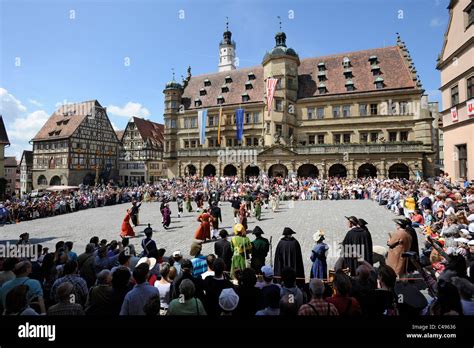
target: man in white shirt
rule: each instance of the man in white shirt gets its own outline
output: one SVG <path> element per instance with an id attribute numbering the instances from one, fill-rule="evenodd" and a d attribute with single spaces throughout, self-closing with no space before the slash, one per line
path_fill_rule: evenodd
<path id="1" fill-rule="evenodd" d="M 207 271 L 201 274 L 201 276 L 203 280 L 207 278 L 206 277 L 215 275 L 214 268 L 214 263 L 216 259 L 216 257 L 214 254 L 210 254 L 206 257 Z"/>

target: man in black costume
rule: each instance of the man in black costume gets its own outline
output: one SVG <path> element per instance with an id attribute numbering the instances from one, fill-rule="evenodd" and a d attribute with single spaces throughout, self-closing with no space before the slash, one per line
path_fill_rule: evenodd
<path id="1" fill-rule="evenodd" d="M 134 227 L 138 226 L 139 223 L 138 220 L 139 209 L 141 205 L 141 203 L 137 203 L 136 199 L 135 201 L 134 199 L 132 202 L 132 207 L 130 212 L 130 216 Z"/>
<path id="2" fill-rule="evenodd" d="M 225 269 L 226 271 L 230 271 L 231 266 L 232 252 L 231 245 L 229 241 L 227 240 L 228 234 L 228 233 L 225 229 L 221 229 L 219 233 L 220 238 L 214 245 L 214 252 L 217 256 L 219 258 L 223 259 L 225 263 Z"/>
<path id="3" fill-rule="evenodd" d="M 354 216 L 346 217 L 348 221 L 349 229 L 342 243 L 341 255 L 343 259 L 343 268 L 350 268 L 350 274 L 355 277 L 356 273 L 356 270 L 359 265 L 359 261 L 363 259 L 372 264 L 373 262 L 373 252 L 372 241 L 370 233 L 367 229 L 362 228 L 358 219 Z"/>
<path id="4" fill-rule="evenodd" d="M 285 227 L 283 233 L 283 238 L 279 242 L 276 249 L 275 253 L 274 272 L 275 276 L 281 276 L 282 272 L 285 267 L 289 267 L 293 268 L 296 272 L 297 278 L 303 278 L 301 279 L 297 279 L 298 284 L 304 284 L 305 280 L 303 260 L 301 250 L 301 248 L 299 243 L 292 235 L 296 233 L 289 227 Z"/>

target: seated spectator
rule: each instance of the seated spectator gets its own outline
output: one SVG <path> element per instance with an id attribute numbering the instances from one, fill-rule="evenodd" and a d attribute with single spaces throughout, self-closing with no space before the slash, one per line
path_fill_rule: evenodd
<path id="1" fill-rule="evenodd" d="M 65 281 L 61 283 L 57 288 L 57 298 L 60 299 L 58 303 L 50 307 L 49 308 L 47 314 L 53 316 L 68 316 L 85 315 L 81 305 L 75 301 L 74 285 L 70 282 Z M 70 262 L 75 262 L 74 260 Z"/>
<path id="2" fill-rule="evenodd" d="M 362 313 L 360 306 L 358 302 L 355 298 L 349 296 L 351 288 L 351 282 L 350 277 L 343 272 L 342 270 L 336 271 L 334 279 L 334 286 L 336 293 L 332 297 L 326 298 L 327 302 L 332 303 L 336 308 L 340 316 L 345 316 L 359 315 Z"/>
<path id="3" fill-rule="evenodd" d="M 233 315 L 238 305 L 239 301 L 239 297 L 233 288 L 226 288 L 221 291 L 218 300 L 218 302 L 221 316 L 229 316 Z M 223 265 L 225 266 L 223 259 L 218 259 L 223 261 Z"/>
<path id="4" fill-rule="evenodd" d="M 73 290 L 74 302 L 80 304 L 81 306 L 85 304 L 87 297 L 88 293 L 88 289 L 86 281 L 77 274 L 78 268 L 78 263 L 75 261 L 69 261 L 64 265 L 63 277 L 57 279 L 54 283 L 51 289 L 51 300 L 55 303 L 59 301 L 57 290 L 58 286 L 66 282 L 70 282 L 73 286 Z"/>
<path id="5" fill-rule="evenodd" d="M 202 303 L 200 299 L 194 297 L 195 291 L 195 287 L 193 282 L 189 279 L 183 279 L 179 286 L 179 290 L 180 294 L 179 298 L 175 299 L 170 302 L 167 314 L 170 315 L 187 315 L 202 316 L 207 314 Z"/>
<path id="6" fill-rule="evenodd" d="M 27 276 L 31 273 L 32 267 L 31 262 L 27 261 L 21 261 L 15 265 L 14 271 L 16 278 L 8 281 L 4 283 L 0 290 L 0 297 L 3 308 L 6 308 L 6 297 L 9 291 L 19 285 L 27 285 L 28 287 L 27 297 L 29 303 L 35 302 L 39 307 L 40 313 L 46 313 L 45 305 L 43 295 L 43 290 L 41 286 L 40 282 L 34 279 L 31 279 Z"/>
<path id="7" fill-rule="evenodd" d="M 29 306 L 28 301 L 27 294 L 29 289 L 27 285 L 19 285 L 9 291 L 6 297 L 6 307 L 3 315 L 15 315 L 13 316 L 21 315 L 19 316 L 31 315 L 35 316 L 39 314 L 33 309 Z"/>
<path id="8" fill-rule="evenodd" d="M 158 295 L 159 297 L 159 290 L 147 282 L 149 271 L 149 266 L 147 263 L 143 263 L 138 265 L 133 272 L 133 277 L 136 284 L 133 289 L 126 294 L 120 311 L 120 315 L 145 315 L 144 307 L 151 296 Z"/>
<path id="9" fill-rule="evenodd" d="M 286 295 L 290 295 L 290 301 L 292 297 L 293 298 L 298 308 L 303 304 L 304 300 L 303 293 L 296 285 L 296 272 L 293 268 L 289 267 L 285 267 L 282 271 L 281 278 L 282 282 L 282 286 L 280 292 L 280 298 Z"/>
<path id="10" fill-rule="evenodd" d="M 310 282 L 311 301 L 303 305 L 299 308 L 298 315 L 303 316 L 331 316 L 338 315 L 338 312 L 336 308 L 333 304 L 326 301 L 323 297 L 325 290 L 325 286 L 322 280 L 318 279 L 312 279 Z"/>

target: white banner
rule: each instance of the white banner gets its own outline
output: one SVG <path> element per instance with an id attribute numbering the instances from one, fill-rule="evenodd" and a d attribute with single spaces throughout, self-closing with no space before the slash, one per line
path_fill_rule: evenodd
<path id="1" fill-rule="evenodd" d="M 470 99 L 472 100 L 467 101 L 466 106 L 467 104 L 467 113 L 468 117 L 473 117 L 474 115 L 474 99 Z"/>
<path id="2" fill-rule="evenodd" d="M 450 109 L 451 113 L 452 122 L 457 122 L 458 120 L 458 114 L 457 109 L 458 108 L 454 107 Z"/>

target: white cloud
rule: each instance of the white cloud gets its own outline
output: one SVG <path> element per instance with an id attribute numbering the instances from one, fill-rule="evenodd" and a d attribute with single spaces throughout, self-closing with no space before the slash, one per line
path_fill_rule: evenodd
<path id="1" fill-rule="evenodd" d="M 43 107 L 43 104 L 42 104 L 36 100 L 34 99 L 28 99 L 28 101 L 29 103 L 38 107 Z"/>
<path id="2" fill-rule="evenodd" d="M 126 117 L 130 117 L 134 116 L 141 117 L 146 117 L 150 115 L 150 114 L 149 110 L 140 104 L 140 103 L 128 102 L 125 106 L 121 107 L 113 105 L 108 105 L 107 108 L 107 113 L 109 113 L 117 116 Z"/>
<path id="3" fill-rule="evenodd" d="M 0 113 L 5 121 L 9 120 L 13 120 L 20 116 L 27 111 L 27 108 L 17 99 L 5 89 L 0 87 Z"/>
<path id="4" fill-rule="evenodd" d="M 115 123 L 111 121 L 111 124 L 114 130 L 117 131 L 120 129 L 115 125 Z"/>
<path id="5" fill-rule="evenodd" d="M 10 127 L 7 131 L 11 142 L 13 138 L 14 139 L 27 142 L 33 138 L 37 133 L 41 127 L 45 124 L 49 117 L 49 115 L 43 110 L 38 110 L 28 114 L 24 117 L 17 118 L 10 126 Z"/>
<path id="6" fill-rule="evenodd" d="M 430 27 L 439 27 L 443 25 L 443 19 L 442 21 L 439 17 L 435 17 L 430 20 Z"/>

